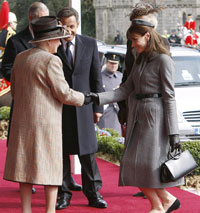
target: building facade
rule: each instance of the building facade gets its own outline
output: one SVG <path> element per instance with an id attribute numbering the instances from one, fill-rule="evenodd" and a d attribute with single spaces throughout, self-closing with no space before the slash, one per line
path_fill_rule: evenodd
<path id="1" fill-rule="evenodd" d="M 126 41 L 126 32 L 130 24 L 129 15 L 134 5 L 140 1 L 138 0 L 93 0 L 93 4 L 95 9 L 96 17 L 96 35 L 97 39 L 107 42 L 113 42 L 117 30 L 119 30 Z M 161 35 L 166 29 L 169 34 L 172 29 L 180 29 L 184 24 L 187 19 L 187 16 L 190 12 L 192 15 L 194 20 L 196 20 L 196 31 L 200 32 L 200 0 L 164 0 L 163 2 L 165 7 L 166 7 L 163 11 L 159 13 L 158 18 L 158 25 L 157 30 Z M 157 1 L 159 5 L 160 1 Z"/>

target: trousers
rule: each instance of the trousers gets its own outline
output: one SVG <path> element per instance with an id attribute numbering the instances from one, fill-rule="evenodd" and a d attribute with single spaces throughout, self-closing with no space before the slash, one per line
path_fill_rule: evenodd
<path id="1" fill-rule="evenodd" d="M 96 162 L 94 153 L 86 155 L 81 155 L 83 156 L 78 155 L 80 161 L 81 167 L 81 172 L 82 184 L 83 192 L 88 199 L 91 199 L 99 196 L 98 190 L 99 191 L 100 190 L 102 186 L 102 182 L 98 167 Z M 63 179 L 62 186 L 60 186 L 58 190 L 58 194 L 60 195 L 64 193 L 67 200 L 71 200 L 72 194 L 69 188 L 69 184 L 71 183 L 71 170 L 70 159 L 69 155 L 64 154 L 66 155 L 63 155 Z"/>

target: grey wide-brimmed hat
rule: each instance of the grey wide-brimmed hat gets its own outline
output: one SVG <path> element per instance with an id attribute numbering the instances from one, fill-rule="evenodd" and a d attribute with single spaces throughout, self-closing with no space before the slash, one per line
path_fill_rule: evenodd
<path id="1" fill-rule="evenodd" d="M 39 18 L 32 21 L 31 24 L 34 36 L 34 39 L 30 41 L 30 43 L 34 43 L 48 40 L 59 39 L 63 38 L 70 37 L 70 32 L 66 31 L 59 23 L 56 17 L 54 16 L 43 16 Z"/>

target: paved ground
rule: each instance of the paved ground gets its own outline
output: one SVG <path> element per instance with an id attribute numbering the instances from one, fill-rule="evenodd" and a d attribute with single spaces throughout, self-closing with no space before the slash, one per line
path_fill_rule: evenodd
<path id="1" fill-rule="evenodd" d="M 200 196 L 200 189 L 197 190 L 193 188 L 186 188 L 188 189 L 183 189 L 185 190 L 192 193 Z"/>

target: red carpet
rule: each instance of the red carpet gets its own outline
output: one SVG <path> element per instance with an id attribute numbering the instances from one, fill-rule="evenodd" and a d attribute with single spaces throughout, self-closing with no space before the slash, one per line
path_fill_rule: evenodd
<path id="1" fill-rule="evenodd" d="M 138 189 L 134 187 L 118 187 L 118 179 L 119 167 L 115 165 L 100 159 L 97 159 L 98 164 L 102 178 L 103 182 L 103 186 L 100 192 L 108 204 L 108 209 L 98 209 L 87 206 L 87 200 L 82 192 L 73 192 L 73 196 L 71 201 L 71 205 L 65 210 L 58 210 L 57 212 L 63 213 L 66 212 L 72 213 L 76 212 L 85 213 L 89 213 L 91 212 L 98 213 L 146 213 L 149 211 L 150 207 L 148 200 L 141 198 L 136 198 L 132 196 L 134 193 L 138 192 Z M 0 213 L 20 213 L 20 203 L 18 185 L 19 184 L 6 181 L 2 179 L 5 159 L 6 153 L 6 141 L 0 141 L 0 153 L 1 151 L 0 160 Z M 182 213 L 200 213 L 200 197 L 175 187 L 168 190 L 181 201 L 181 208 L 173 212 Z M 44 203 L 44 194 L 43 187 L 39 186 L 36 186 L 37 193 L 33 195 L 32 203 L 33 213 L 45 212 Z M 76 181 L 81 184 L 81 179 L 80 175 L 73 175 Z"/>

